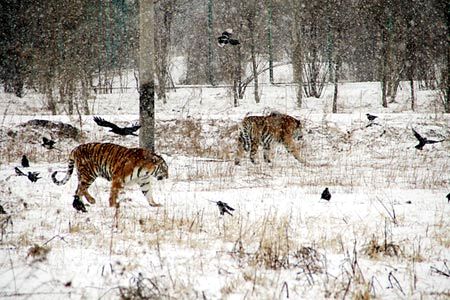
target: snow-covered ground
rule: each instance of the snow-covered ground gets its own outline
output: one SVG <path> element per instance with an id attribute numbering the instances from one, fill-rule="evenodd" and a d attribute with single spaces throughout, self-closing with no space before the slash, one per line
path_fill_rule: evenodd
<path id="1" fill-rule="evenodd" d="M 98 96 L 90 101 L 92 115 L 52 115 L 42 109 L 43 97 L 30 92 L 22 99 L 0 93 L 1 132 L 0 167 L 0 203 L 9 214 L 0 216 L 0 297 L 23 299 L 113 299 L 122 297 L 188 299 L 309 299 L 318 298 L 449 299 L 450 293 L 449 265 L 450 255 L 450 205 L 445 197 L 450 191 L 450 116 L 443 113 L 434 91 L 417 91 L 417 112 L 409 111 L 409 88 L 403 83 L 396 101 L 386 109 L 380 106 L 379 83 L 348 83 L 340 85 L 339 114 L 331 114 L 332 85 L 328 87 L 321 99 L 305 98 L 302 109 L 296 108 L 294 88 L 290 85 L 262 86 L 262 102 L 255 105 L 250 89 L 237 108 L 233 107 L 229 91 L 223 87 L 180 87 L 170 92 L 167 104 L 156 103 L 156 150 L 168 161 L 170 176 L 166 181 L 154 181 L 154 199 L 164 205 L 160 208 L 150 208 L 137 186 L 126 188 L 119 211 L 108 207 L 109 183 L 100 178 L 89 188 L 98 203 L 87 207 L 88 213 L 78 213 L 72 207 L 72 196 L 77 184 L 76 175 L 64 186 L 53 185 L 50 175 L 54 170 L 65 170 L 68 152 L 78 144 L 90 141 L 112 142 L 132 147 L 138 145 L 138 137 L 118 137 L 92 122 L 95 114 L 122 126 L 138 122 L 138 95 L 136 91 Z M 233 164 L 237 124 L 248 113 L 260 114 L 272 110 L 284 112 L 300 118 L 305 124 L 304 139 L 300 144 L 307 165 L 300 164 L 281 147 L 276 148 L 273 164 L 243 162 L 239 167 Z M 67 138 L 49 129 L 23 125 L 33 118 L 65 122 L 83 130 L 79 138 Z M 30 158 L 31 166 L 23 171 L 39 171 L 42 178 L 33 184 L 25 177 L 15 175 L 14 167 L 19 166 L 23 153 Z M 416 150 L 412 127 L 426 137 L 445 141 Z M 220 200 L 235 208 L 234 215 L 221 216 L 214 202 Z M 40 145 L 42 136 L 55 138 L 59 150 L 47 150 Z M 332 194 L 331 202 L 320 200 L 320 193 L 328 186 Z M 366 113 L 377 114 L 376 125 L 367 127 Z"/>

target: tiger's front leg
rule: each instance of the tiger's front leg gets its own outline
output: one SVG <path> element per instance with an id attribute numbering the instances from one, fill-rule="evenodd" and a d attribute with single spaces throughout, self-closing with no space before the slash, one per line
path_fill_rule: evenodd
<path id="1" fill-rule="evenodd" d="M 151 185 L 151 179 L 148 177 L 147 177 L 139 182 L 140 185 L 142 193 L 145 195 L 150 206 L 157 207 L 163 206 L 160 204 L 156 203 L 153 199 Z"/>
<path id="2" fill-rule="evenodd" d="M 251 142 L 250 155 L 250 159 L 252 163 L 256 163 L 255 157 L 257 153 L 259 145 L 259 141 L 255 139 L 254 138 Z"/>
<path id="3" fill-rule="evenodd" d="M 123 187 L 123 183 L 121 181 L 115 180 L 113 179 L 111 187 L 110 196 L 109 201 L 110 207 L 118 207 L 118 203 L 117 200 L 119 192 L 121 191 Z"/>
<path id="4" fill-rule="evenodd" d="M 288 152 L 292 154 L 296 160 L 300 162 L 307 166 L 309 165 L 303 157 L 301 157 L 299 147 L 294 144 L 291 142 L 287 143 L 284 143 L 284 145 Z"/>
<path id="5" fill-rule="evenodd" d="M 271 163 L 271 146 L 269 142 L 268 144 L 264 145 L 264 151 L 263 156 L 266 163 Z"/>

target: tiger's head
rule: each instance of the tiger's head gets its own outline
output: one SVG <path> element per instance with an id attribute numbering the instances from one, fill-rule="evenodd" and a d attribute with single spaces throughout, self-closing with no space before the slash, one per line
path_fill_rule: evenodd
<path id="1" fill-rule="evenodd" d="M 298 141 L 302 139 L 303 137 L 303 127 L 300 121 L 301 120 L 294 119 L 295 121 L 295 127 L 293 131 L 293 139 Z"/>
<path id="2" fill-rule="evenodd" d="M 168 177 L 168 166 L 164 159 L 162 157 L 158 156 L 158 159 L 157 159 L 155 171 L 153 172 L 153 176 L 158 180 L 167 179 Z"/>

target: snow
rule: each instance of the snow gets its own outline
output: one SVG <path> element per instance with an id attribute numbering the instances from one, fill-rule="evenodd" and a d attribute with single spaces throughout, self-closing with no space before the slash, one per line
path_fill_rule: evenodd
<path id="1" fill-rule="evenodd" d="M 89 190 L 98 203 L 87 207 L 88 213 L 77 213 L 71 205 L 77 182 L 75 175 L 65 186 L 56 186 L 49 177 L 53 171 L 66 169 L 68 152 L 79 143 L 92 141 L 113 142 L 132 147 L 138 145 L 138 138 L 116 136 L 94 123 L 92 117 L 98 115 L 121 126 L 138 122 L 138 91 L 101 95 L 90 101 L 92 115 L 53 115 L 42 109 L 43 96 L 29 92 L 23 99 L 0 93 L 1 130 L 0 203 L 9 214 L 0 216 L 0 297 L 38 299 L 116 299 L 130 291 L 150 298 L 217 299 L 300 299 L 370 295 L 385 299 L 449 299 L 450 279 L 436 272 L 434 268 L 448 273 L 450 254 L 450 205 L 445 197 L 449 193 L 450 173 L 450 116 L 442 113 L 434 91 L 417 91 L 417 112 L 410 111 L 408 85 L 403 83 L 396 101 L 387 108 L 381 108 L 379 83 L 341 83 L 339 93 L 338 114 L 330 114 L 333 86 L 328 86 L 320 99 L 306 98 L 301 109 L 296 108 L 293 85 L 263 85 L 261 104 L 254 104 L 250 88 L 236 109 L 226 87 L 178 87 L 170 92 L 167 104 L 156 103 L 156 149 L 169 164 L 169 179 L 153 183 L 153 194 L 156 202 L 163 204 L 161 208 L 150 208 L 137 186 L 127 187 L 120 197 L 121 207 L 118 212 L 108 206 L 109 182 L 98 178 Z M 281 147 L 276 147 L 272 164 L 265 164 L 260 156 L 255 166 L 246 158 L 239 167 L 233 164 L 237 124 L 248 113 L 261 114 L 269 110 L 275 110 L 299 117 L 305 124 L 304 140 L 300 143 L 302 156 L 309 161 L 308 165 L 300 164 Z M 49 130 L 21 126 L 24 122 L 35 118 L 65 122 L 82 129 L 83 137 L 79 140 L 64 138 Z M 25 177 L 15 175 L 14 170 L 24 153 L 30 158 L 30 171 L 39 171 L 42 178 L 33 184 Z M 447 140 L 418 150 L 411 128 L 430 138 Z M 398 254 L 390 256 L 386 250 L 370 255 L 368 247 L 372 239 L 380 245 L 391 244 Z M 233 216 L 220 216 L 216 206 L 212 201 L 224 201 L 236 209 Z M 42 136 L 52 137 L 61 151 L 49 151 L 40 146 Z M 34 245 L 50 248 L 44 256 L 29 254 Z M 320 192 L 328 186 L 332 194 L 331 202 L 320 200 Z M 376 125 L 367 127 L 366 113 L 377 114 Z M 308 247 L 316 251 L 317 256 L 301 256 Z"/>

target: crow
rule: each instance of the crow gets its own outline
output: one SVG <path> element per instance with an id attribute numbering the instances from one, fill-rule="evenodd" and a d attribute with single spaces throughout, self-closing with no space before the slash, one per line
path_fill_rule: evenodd
<path id="1" fill-rule="evenodd" d="M 438 143 L 443 141 L 445 140 L 438 140 L 440 141 L 433 140 L 429 140 L 425 137 L 422 137 L 418 132 L 413 129 L 412 130 L 413 132 L 415 137 L 418 139 L 419 143 L 414 147 L 419 150 L 423 150 L 423 147 L 427 144 L 431 144 Z"/>
<path id="2" fill-rule="evenodd" d="M 447 194 L 446 198 L 448 199 L 448 203 L 450 203 L 450 193 L 448 194 Z"/>
<path id="3" fill-rule="evenodd" d="M 30 166 L 29 164 L 29 160 L 28 159 L 25 154 L 24 156 L 23 154 L 21 162 L 22 167 L 26 168 Z"/>
<path id="4" fill-rule="evenodd" d="M 218 44 L 221 48 L 222 47 L 229 43 L 231 45 L 237 45 L 241 43 L 238 40 L 234 39 L 231 38 L 232 33 L 232 29 L 226 29 L 218 39 Z"/>
<path id="5" fill-rule="evenodd" d="M 28 172 L 28 174 L 26 174 L 23 172 L 17 167 L 15 167 L 15 171 L 18 176 L 26 176 L 31 182 L 35 182 L 39 179 L 41 179 L 42 178 L 37 176 L 39 176 L 39 172 Z"/>
<path id="6" fill-rule="evenodd" d="M 42 138 L 43 141 L 42 146 L 47 149 L 52 150 L 50 149 L 54 149 L 54 146 L 56 142 L 52 140 L 45 137 Z"/>
<path id="7" fill-rule="evenodd" d="M 0 206 L 0 214 L 7 214 L 7 213 L 1 205 Z"/>
<path id="8" fill-rule="evenodd" d="M 107 127 L 111 128 L 110 132 L 116 133 L 116 134 L 124 136 L 128 135 L 139 136 L 133 132 L 138 130 L 141 126 L 136 124 L 134 126 L 130 127 L 122 127 L 124 128 L 118 127 L 118 126 L 99 117 L 94 117 L 94 121 L 100 126 Z"/>
<path id="9" fill-rule="evenodd" d="M 371 122 L 373 122 L 377 117 L 378 119 L 378 116 L 372 115 L 368 113 L 366 113 L 367 119 Z"/>
<path id="10" fill-rule="evenodd" d="M 72 205 L 77 211 L 86 212 L 87 212 L 86 208 L 82 201 L 80 199 L 78 195 L 75 195 L 74 198 Z"/>
<path id="11" fill-rule="evenodd" d="M 323 199 L 329 201 L 330 201 L 331 197 L 331 193 L 330 193 L 328 188 L 324 188 L 326 189 L 323 191 L 321 195 L 321 199 Z"/>

